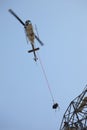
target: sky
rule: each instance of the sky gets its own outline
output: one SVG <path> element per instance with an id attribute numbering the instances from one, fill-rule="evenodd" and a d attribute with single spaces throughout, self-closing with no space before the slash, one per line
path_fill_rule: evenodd
<path id="1" fill-rule="evenodd" d="M 40 0 L 16 0 L 14 1 L 10 0 L 4 1 L 6 0 L 0 0 L 0 35 L 1 33 L 0 40 L 0 130 L 59 130 L 63 115 L 67 108 L 70 102 L 82 92 L 87 83 L 87 0 L 57 0 L 53 1 L 47 0 L 42 1 Z M 23 26 L 8 12 L 8 9 L 12 9 L 24 22 L 28 19 L 30 19 L 32 23 L 35 31 L 35 24 L 37 27 L 40 39 L 44 42 L 43 48 L 35 39 L 35 46 L 40 48 L 37 54 L 39 54 L 42 63 L 48 80 L 49 82 L 51 91 L 54 98 L 54 101 L 58 103 L 60 107 L 56 111 L 52 109 L 53 102 L 50 94 L 49 89 L 40 64 L 39 59 L 36 64 L 33 59 L 33 55 L 26 52 L 31 49 L 31 45 L 26 43 L 26 38 Z"/>

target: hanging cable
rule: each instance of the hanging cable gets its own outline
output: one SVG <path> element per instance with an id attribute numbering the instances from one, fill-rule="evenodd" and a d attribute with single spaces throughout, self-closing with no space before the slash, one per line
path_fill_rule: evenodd
<path id="1" fill-rule="evenodd" d="M 37 51 L 39 61 L 44 75 L 47 85 L 48 88 L 53 102 L 53 106 L 52 107 L 53 109 L 57 109 L 57 107 L 59 107 L 58 103 L 54 103 L 54 100 L 52 92 L 50 86 L 49 82 L 47 78 L 45 70 L 43 66 L 42 61 L 40 57 L 38 52 Z M 35 29 L 37 33 L 38 37 L 39 37 L 38 31 L 37 30 L 37 26 L 35 24 Z"/>
<path id="2" fill-rule="evenodd" d="M 38 58 L 43 72 L 47 85 L 52 99 L 52 100 L 54 104 L 54 100 L 52 92 L 50 86 L 49 82 L 47 78 L 46 73 L 44 68 L 40 57 L 38 53 Z"/>
<path id="3" fill-rule="evenodd" d="M 45 70 L 43 66 L 42 61 L 38 53 L 36 54 L 38 54 L 38 58 L 43 72 L 47 85 L 48 88 L 53 102 L 53 106 L 52 107 L 53 109 L 57 109 L 58 106 L 59 108 L 58 103 L 54 103 L 54 100 L 52 92 L 50 86 L 49 82 L 47 78 Z"/>

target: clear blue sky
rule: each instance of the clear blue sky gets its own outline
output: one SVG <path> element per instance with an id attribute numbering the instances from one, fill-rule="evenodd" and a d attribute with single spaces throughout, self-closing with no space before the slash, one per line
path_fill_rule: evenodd
<path id="1" fill-rule="evenodd" d="M 6 0 L 1 0 L 0 3 L 0 64 L 0 130 L 55 130 L 59 129 L 62 118 L 65 111 L 69 104 L 74 98 L 80 94 L 87 83 L 87 0 L 61 0 L 63 1 L 57 0 L 53 1 L 47 0 L 42 1 L 40 0 L 16 0 L 14 1 L 10 0 L 4 1 Z M 43 75 L 39 61 L 36 64 L 33 59 L 33 54 L 28 54 L 27 50 L 31 49 L 30 44 L 27 44 L 25 35 L 24 30 L 22 26 L 8 11 L 9 8 L 13 9 L 20 18 L 25 22 L 29 18 L 32 22 L 33 26 L 37 25 L 40 38 L 45 44 L 42 48 L 36 40 L 35 42 L 36 46 L 40 48 L 39 54 L 42 60 L 51 88 L 55 101 L 59 103 L 60 109 L 55 112 L 52 108 L 53 103 Z"/>

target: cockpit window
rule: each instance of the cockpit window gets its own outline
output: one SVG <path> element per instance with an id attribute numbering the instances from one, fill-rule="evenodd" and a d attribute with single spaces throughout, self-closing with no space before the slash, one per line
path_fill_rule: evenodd
<path id="1" fill-rule="evenodd" d="M 28 19 L 25 23 L 26 25 L 31 24 L 31 21 L 29 20 Z"/>

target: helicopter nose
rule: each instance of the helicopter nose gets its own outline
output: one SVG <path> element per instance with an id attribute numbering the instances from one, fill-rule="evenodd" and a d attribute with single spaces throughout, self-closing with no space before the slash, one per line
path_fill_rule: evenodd
<path id="1" fill-rule="evenodd" d="M 30 23 L 31 21 L 30 20 L 26 20 L 25 24 L 26 23 Z"/>

